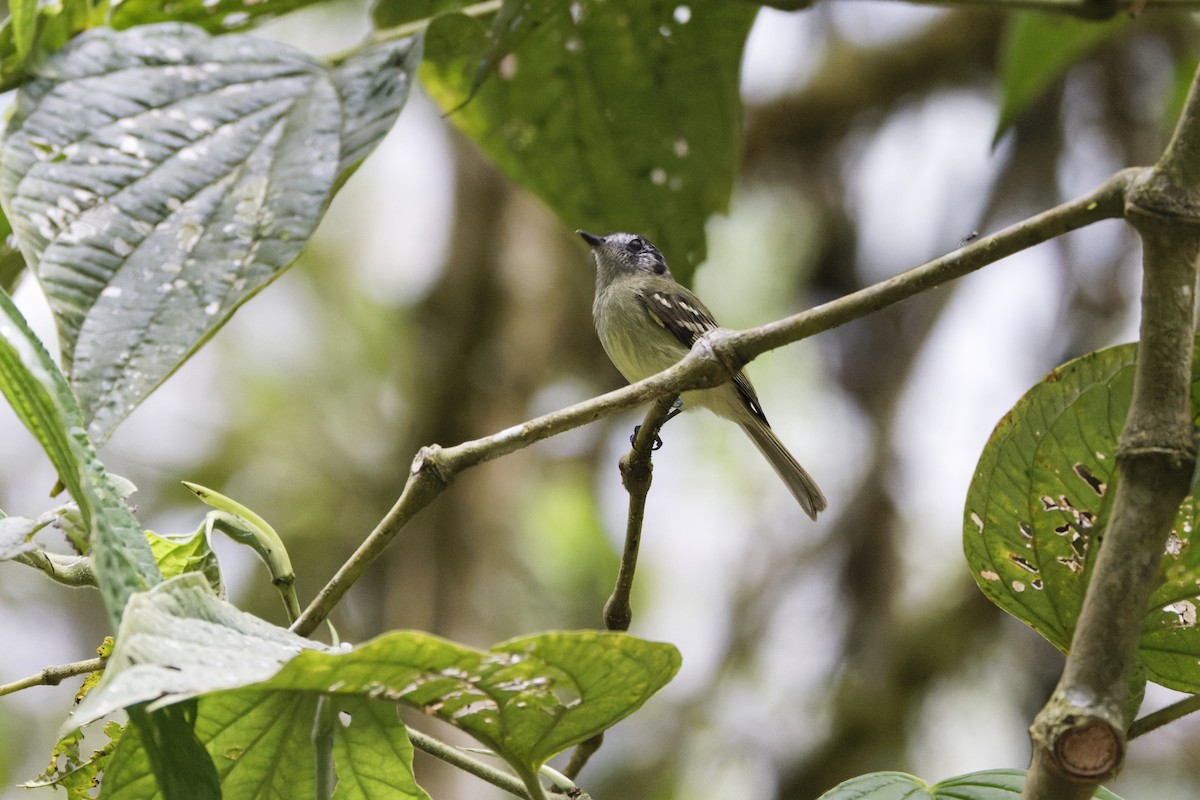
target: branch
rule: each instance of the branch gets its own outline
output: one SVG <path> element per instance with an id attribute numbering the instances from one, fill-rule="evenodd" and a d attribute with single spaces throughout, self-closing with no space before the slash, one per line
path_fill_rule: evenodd
<path id="1" fill-rule="evenodd" d="M 1129 741 L 1192 713 L 1200 712 L 1200 695 L 1192 695 L 1140 718 L 1130 725 L 1127 735 Z"/>
<path id="2" fill-rule="evenodd" d="M 1061 205 L 889 279 L 791 317 L 743 331 L 718 330 L 705 335 L 677 365 L 645 380 L 511 427 L 487 437 L 444 448 L 436 444 L 422 448 L 414 459 L 406 485 L 395 505 L 293 624 L 292 631 L 308 636 L 414 515 L 434 500 L 461 471 L 515 452 L 552 436 L 645 403 L 690 390 L 713 387 L 731 379 L 748 362 L 759 355 L 854 320 L 979 269 L 1025 249 L 1100 220 L 1122 216 L 1125 191 L 1139 170 L 1119 171 L 1093 193 Z"/>
<path id="3" fill-rule="evenodd" d="M 409 727 L 407 731 L 410 741 L 418 749 L 481 779 L 515 796 L 530 800 L 530 795 L 519 778 L 465 754 L 461 750 L 413 728 Z"/>
<path id="4" fill-rule="evenodd" d="M 95 658 L 62 665 L 46 667 L 39 672 L 23 679 L 6 684 L 0 685 L 0 696 L 9 694 L 38 685 L 54 686 L 69 678 L 103 669 L 105 664 L 106 658 Z"/>
<path id="5" fill-rule="evenodd" d="M 16 555 L 12 560 L 37 569 L 57 582 L 70 587 L 97 587 L 97 580 L 90 557 L 58 554 L 42 550 L 36 550 Z"/>
<path id="6" fill-rule="evenodd" d="M 1111 513 L 1058 686 L 1031 726 L 1034 754 L 1023 796 L 1024 800 L 1083 800 L 1091 797 L 1099 783 L 1119 773 L 1125 756 L 1126 732 L 1133 715 L 1129 699 L 1142 625 L 1166 542 L 1181 503 L 1189 491 L 1196 460 L 1190 404 L 1195 298 L 1200 246 L 1200 84 L 1195 81 L 1171 142 L 1157 166 L 1141 171 L 1130 186 L 1125 215 L 1142 237 L 1144 266 L 1141 329 L 1131 408 L 1117 447 L 1118 478 Z"/>

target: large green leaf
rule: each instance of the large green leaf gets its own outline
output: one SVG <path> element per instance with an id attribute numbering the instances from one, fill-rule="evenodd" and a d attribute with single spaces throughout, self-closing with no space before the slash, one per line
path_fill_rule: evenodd
<path id="1" fill-rule="evenodd" d="M 510 641 L 481 652 L 420 632 L 397 632 L 384 635 L 347 653 L 303 653 L 260 687 L 267 688 L 344 693 L 384 698 L 413 706 L 459 727 L 511 762 L 534 771 L 555 754 L 602 731 L 637 709 L 673 677 L 681 662 L 677 651 L 669 645 L 644 641 L 623 634 L 594 632 L 547 633 Z"/>
<path id="2" fill-rule="evenodd" d="M 490 31 L 479 21 L 457 13 L 435 18 L 426 35 L 426 59 L 420 74 L 433 97 L 446 109 L 457 109 L 450 116 L 513 180 L 533 191 L 570 228 L 638 230 L 658 243 L 678 275 L 686 278 L 705 255 L 704 226 L 710 214 L 726 209 L 739 156 L 741 129 L 739 70 L 744 41 L 757 10 L 752 4 L 709 0 L 681 4 L 672 0 L 583 0 L 550 8 L 543 0 L 510 2 L 504 7 L 514 27 Z M 479 76 L 489 73 L 496 71 L 464 106 Z"/>
<path id="3" fill-rule="evenodd" d="M 994 139 L 998 140 L 1013 122 L 1024 112 L 1058 79 L 1072 66 L 1130 22 L 1131 16 L 1120 13 L 1105 21 L 1087 21 L 1059 14 L 1043 14 L 1035 12 L 1020 12 L 1011 16 L 1000 56 L 1000 110 Z"/>
<path id="4" fill-rule="evenodd" d="M 187 573 L 131 599 L 103 680 L 76 708 L 69 727 L 81 726 L 123 707 L 147 703 L 150 710 L 205 694 L 205 703 L 223 689 L 325 694 L 387 700 L 416 707 L 466 731 L 519 769 L 531 773 L 556 753 L 606 729 L 634 711 L 671 679 L 680 666 L 679 652 L 670 645 L 648 642 L 622 634 L 594 632 L 550 633 L 509 641 L 483 652 L 418 632 L 392 632 L 353 649 L 333 651 L 248 615 L 217 598 L 200 574 Z"/>
<path id="5" fill-rule="evenodd" d="M 914 776 L 898 772 L 880 772 L 859 776 L 846 781 L 823 794 L 818 800 L 1014 800 L 1020 796 L 1025 780 L 1025 770 L 1003 769 L 978 772 L 947 779 L 932 785 Z M 1119 796 L 1101 787 L 1094 796 L 1094 800 L 1120 800 Z"/>
<path id="6" fill-rule="evenodd" d="M 408 75 L 420 50 L 409 40 L 381 44 L 332 69 L 288 46 L 238 35 L 211 38 L 191 25 L 162 24 L 119 32 L 103 29 L 88 32 L 51 57 L 23 89 L 0 152 L 0 197 L 28 263 L 36 270 L 56 316 L 64 360 L 95 440 L 104 441 L 116 424 L 224 323 L 237 307 L 275 278 L 298 254 L 317 225 L 337 184 L 385 133 L 407 97 Z"/>
<path id="7" fill-rule="evenodd" d="M 98 584 L 111 623 L 116 629 L 129 598 L 162 580 L 139 524 L 125 503 L 120 487 L 105 471 L 84 428 L 83 417 L 68 383 L 9 297 L 0 290 L 0 391 L 49 457 L 62 482 L 78 506 L 84 530 L 88 531 Z"/>
<path id="8" fill-rule="evenodd" d="M 1062 651 L 1068 649 L 1107 518 L 1116 474 L 1115 447 L 1130 406 L 1137 347 L 1124 345 L 1095 352 L 1062 366 L 1033 387 L 998 424 L 982 454 L 967 497 L 964 525 L 964 549 L 976 583 L 993 602 L 1031 626 Z M 1193 491 L 1182 505 L 1159 571 L 1158 582 L 1145 617 L 1138 655 L 1151 680 L 1182 691 L 1200 692 L 1200 629 L 1196 624 L 1196 609 L 1200 599 L 1200 549 L 1189 544 L 1199 520 Z M 1200 420 L 1200 364 L 1193 364 L 1193 415 Z"/>
<path id="9" fill-rule="evenodd" d="M 313 797 L 315 784 L 313 730 L 320 694 L 242 689 L 217 693 L 200 699 L 195 731 L 217 768 L 224 798 L 279 798 Z M 430 800 L 416 783 L 412 766 L 412 746 L 394 705 L 348 696 L 333 698 L 340 718 L 334 729 L 334 761 L 337 783 L 334 800 Z M 146 753 L 136 736 L 122 741 L 104 776 L 101 798 L 117 800 L 153 800 L 162 796 L 153 781 Z"/>

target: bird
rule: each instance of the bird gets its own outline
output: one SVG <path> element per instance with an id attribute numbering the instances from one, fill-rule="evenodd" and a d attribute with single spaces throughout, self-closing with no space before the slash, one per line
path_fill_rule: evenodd
<path id="1" fill-rule="evenodd" d="M 615 367 L 632 384 L 676 365 L 703 334 L 720 327 L 711 313 L 696 295 L 674 279 L 660 250 L 644 236 L 623 232 L 600 235 L 577 229 L 576 233 L 590 246 L 596 269 L 596 289 L 593 304 L 593 321 L 604 350 Z M 754 389 L 744 371 L 739 371 L 730 382 L 708 389 L 685 392 L 684 406 L 698 405 L 738 424 L 760 451 L 811 519 L 827 508 L 827 500 L 809 473 L 800 465 L 771 429 Z"/>

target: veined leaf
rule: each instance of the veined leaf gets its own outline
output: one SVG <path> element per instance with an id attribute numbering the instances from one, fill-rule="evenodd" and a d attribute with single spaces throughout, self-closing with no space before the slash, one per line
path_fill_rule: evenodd
<path id="1" fill-rule="evenodd" d="M 983 771 L 955 777 L 931 784 L 911 775 L 898 772 L 880 772 L 859 776 L 846 781 L 823 794 L 818 800 L 1015 800 L 1019 798 L 1025 781 L 1025 771 L 1013 769 Z M 1094 795 L 1094 800 L 1121 800 L 1118 796 L 1101 787 Z"/>
<path id="2" fill-rule="evenodd" d="M 363 158 L 391 125 L 407 97 L 408 75 L 420 50 L 411 40 L 381 44 L 331 69 L 291 47 L 237 35 L 212 38 L 190 25 L 163 24 L 116 32 L 105 28 L 88 32 L 51 57 L 22 91 L 0 152 L 0 196 L 24 254 L 46 290 L 59 329 L 63 358 L 94 440 L 99 441 L 224 323 L 237 307 L 270 282 L 295 259 L 314 230 L 343 174 Z"/>
<path id="3" fill-rule="evenodd" d="M 551 7 L 541 1 L 508 4 L 517 28 L 491 35 L 480 21 L 457 13 L 436 17 L 426 33 L 426 59 L 420 68 L 423 82 L 454 123 L 472 138 L 512 179 L 539 196 L 569 228 L 585 227 L 599 231 L 634 230 L 658 242 L 678 277 L 686 279 L 705 256 L 704 225 L 709 216 L 727 207 L 740 150 L 741 122 L 739 71 L 744 41 L 758 9 L 752 4 L 710 0 L 681 4 L 672 0 L 582 0 Z M 495 74 L 477 86 L 481 64 L 488 75 L 495 61 Z"/>
<path id="4" fill-rule="evenodd" d="M 964 524 L 964 549 L 975 581 L 991 600 L 1038 631 L 1060 650 L 1068 649 L 1108 516 L 1116 473 L 1115 447 L 1130 408 L 1137 347 L 1131 344 L 1101 350 L 1065 364 L 1034 386 L 998 424 L 981 456 L 967 499 Z M 1144 620 L 1138 656 L 1150 680 L 1186 692 L 1200 692 L 1200 629 L 1197 625 L 1197 607 L 1200 602 L 1200 550 L 1191 541 L 1200 519 L 1194 490 L 1182 504 L 1159 569 L 1158 582 Z M 1200 422 L 1200 348 L 1193 366 L 1193 417 Z"/>

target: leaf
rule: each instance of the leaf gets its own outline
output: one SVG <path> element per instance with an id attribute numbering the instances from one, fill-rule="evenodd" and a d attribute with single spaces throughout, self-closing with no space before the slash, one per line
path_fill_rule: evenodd
<path id="1" fill-rule="evenodd" d="M 0 517 L 0 560 L 9 560 L 23 553 L 39 549 L 39 545 L 31 541 L 31 537 L 42 527 L 37 520 L 21 517 L 5 517 Z"/>
<path id="2" fill-rule="evenodd" d="M 46 452 L 60 479 L 77 504 L 85 529 L 89 532 L 97 580 L 111 625 L 117 628 L 128 598 L 162 580 L 138 523 L 124 502 L 123 486 L 108 475 L 83 427 L 83 418 L 70 387 L 7 294 L 0 291 L 0 389 L 20 419 Z"/>
<path id="3" fill-rule="evenodd" d="M 489 37 L 490 43 L 479 64 L 472 79 L 468 97 L 473 96 L 484 82 L 496 72 L 502 59 L 515 51 L 520 44 L 539 27 L 549 20 L 555 11 L 563 8 L 562 0 L 503 0 L 500 10 L 494 18 Z"/>
<path id="4" fill-rule="evenodd" d="M 1025 770 L 1003 769 L 977 772 L 944 780 L 932 785 L 914 776 L 898 772 L 879 772 L 856 777 L 842 783 L 820 796 L 819 800 L 1014 800 L 1020 796 L 1025 777 Z M 1095 793 L 1094 800 L 1120 800 L 1119 796 L 1101 787 Z"/>
<path id="5" fill-rule="evenodd" d="M 383 134 L 405 100 L 414 45 L 407 41 L 379 45 L 331 70 L 289 46 L 237 35 L 211 38 L 191 26 L 164 24 L 119 31 L 91 30 L 54 55 L 23 90 L 0 154 L 0 195 L 24 255 L 45 288 L 59 329 L 63 357 L 95 441 L 105 440 L 116 425 L 227 320 L 236 308 L 268 284 L 295 259 L 316 226 L 349 159 L 361 160 Z M 366 135 L 348 125 L 369 126 Z"/>
<path id="6" fill-rule="evenodd" d="M 993 143 L 997 142 L 1006 130 L 1057 80 L 1072 66 L 1128 24 L 1132 18 L 1126 14 L 1118 14 L 1105 21 L 1088 21 L 1057 14 L 1052 15 L 1033 12 L 1019 12 L 1011 18 L 1000 56 L 1000 111 Z"/>
<path id="7" fill-rule="evenodd" d="M 738 72 L 745 39 L 758 8 L 752 4 L 705 0 L 682 5 L 674 0 L 613 0 L 559 5 L 537 28 L 516 32 L 525 35 L 517 49 L 500 60 L 499 72 L 481 85 L 473 99 L 462 107 L 495 41 L 479 21 L 460 14 L 438 16 L 427 30 L 421 76 L 432 97 L 445 109 L 457 109 L 449 117 L 513 179 L 545 202 L 570 229 L 634 230 L 656 241 L 679 277 L 686 279 L 705 256 L 704 224 L 712 213 L 726 209 L 738 162 L 742 122 Z"/>
<path id="8" fill-rule="evenodd" d="M 334 728 L 334 758 L 338 781 L 333 800 L 430 800 L 429 795 L 418 786 L 413 771 L 413 747 L 394 705 L 354 697 L 338 697 L 335 709 L 348 720 Z"/>
<path id="9" fill-rule="evenodd" d="M 245 686 L 271 677 L 283 665 L 304 649 L 324 647 L 239 610 L 217 597 L 202 575 L 187 572 L 131 599 L 102 681 L 74 710 L 64 729 L 82 726 L 123 708 L 149 702 L 150 710 L 212 691 Z"/>
<path id="10" fill-rule="evenodd" d="M 465 0 L 375 0 L 371 6 L 372 23 L 376 29 L 394 28 L 409 23 L 432 18 L 440 14 L 459 10 L 470 3 Z"/>
<path id="11" fill-rule="evenodd" d="M 150 712 L 141 705 L 127 709 L 131 723 L 137 734 L 165 800 L 221 800 L 222 792 L 213 762 L 194 732 L 196 701 L 192 699 Z"/>
<path id="12" fill-rule="evenodd" d="M 298 690 L 377 697 L 413 706 L 459 727 L 505 759 L 532 772 L 557 753 L 600 732 L 632 713 L 672 678 L 680 666 L 679 652 L 669 645 L 643 641 L 623 634 L 595 632 L 549 633 L 510 641 L 481 652 L 421 632 L 388 633 L 347 653 L 303 652 L 276 675 L 255 688 Z"/>
<path id="13" fill-rule="evenodd" d="M 117 722 L 108 722 L 102 730 L 109 740 L 85 759 L 80 750 L 84 735 L 82 731 L 74 731 L 61 738 L 52 752 L 49 765 L 41 775 L 20 785 L 24 788 L 62 787 L 66 790 L 68 800 L 90 800 L 92 787 L 99 782 L 101 773 L 105 771 L 110 758 L 121 740 L 123 729 Z"/>
<path id="14" fill-rule="evenodd" d="M 223 594 L 223 587 L 218 559 L 213 549 L 208 525 L 190 534 L 176 534 L 160 535 L 150 531 L 144 532 L 156 562 L 165 579 L 189 572 L 196 572 L 204 575 L 210 586 L 219 594 Z"/>
<path id="15" fill-rule="evenodd" d="M 1062 651 L 1068 649 L 1095 558 L 1097 542 L 1107 521 L 1116 466 L 1114 450 L 1130 405 L 1137 347 L 1131 344 L 1100 350 L 1062 366 L 1033 387 L 998 424 L 981 455 L 967 498 L 964 523 L 964 549 L 975 580 L 991 601 L 1031 626 Z M 1162 559 L 1158 579 L 1144 622 L 1138 655 L 1151 680 L 1181 691 L 1200 692 L 1200 629 L 1196 626 L 1200 549 L 1191 545 L 1191 533 L 1200 521 L 1194 493 L 1184 500 Z M 1193 363 L 1193 416 L 1200 421 L 1200 363 Z"/>
<path id="16" fill-rule="evenodd" d="M 41 59 L 60 48 L 77 33 L 103 21 L 93 17 L 93 10 L 89 0 L 63 0 L 41 3 L 31 0 L 18 0 L 10 4 L 13 13 L 0 28 L 0 91 L 12 90 L 27 78 L 29 69 Z"/>
<path id="17" fill-rule="evenodd" d="M 315 3 L 320 0 L 115 0 L 110 15 L 110 25 L 117 30 L 156 23 L 171 22 L 189 23 L 216 34 L 246 29 L 260 22 Z"/>
<path id="18" fill-rule="evenodd" d="M 26 59 L 32 50 L 36 33 L 38 0 L 10 0 L 9 7 L 12 22 L 13 40 L 18 58 L 22 60 Z"/>

